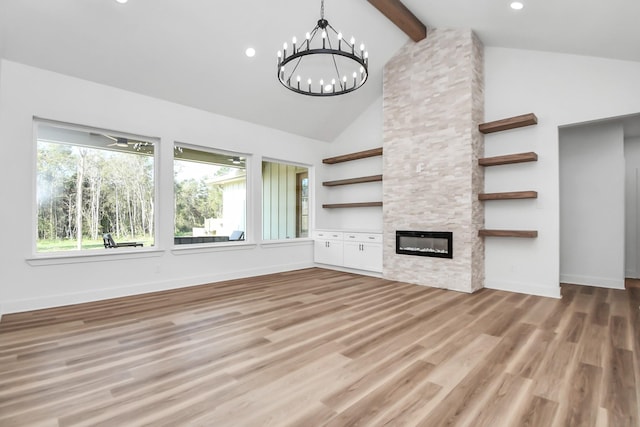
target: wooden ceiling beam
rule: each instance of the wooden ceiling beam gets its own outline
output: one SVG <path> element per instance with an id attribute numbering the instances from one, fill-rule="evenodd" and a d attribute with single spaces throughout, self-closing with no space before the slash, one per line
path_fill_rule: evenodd
<path id="1" fill-rule="evenodd" d="M 427 30 L 425 25 L 399 0 L 368 0 L 368 2 L 376 8 L 391 21 L 411 38 L 414 42 L 418 42 L 426 38 L 427 34 Z"/>

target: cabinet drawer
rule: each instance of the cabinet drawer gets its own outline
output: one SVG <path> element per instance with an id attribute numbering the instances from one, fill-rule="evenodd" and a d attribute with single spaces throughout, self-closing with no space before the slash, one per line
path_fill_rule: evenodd
<path id="1" fill-rule="evenodd" d="M 352 241 L 366 243 L 364 242 L 375 243 L 382 243 L 382 234 L 376 233 L 344 233 L 344 241 Z"/>
<path id="2" fill-rule="evenodd" d="M 338 240 L 343 240 L 344 234 L 343 232 L 327 231 L 314 231 L 313 235 L 314 239 Z"/>

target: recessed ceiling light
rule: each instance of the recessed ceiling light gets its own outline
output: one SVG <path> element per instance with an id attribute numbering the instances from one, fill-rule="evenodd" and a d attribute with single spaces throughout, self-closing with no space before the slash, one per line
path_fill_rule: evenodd
<path id="1" fill-rule="evenodd" d="M 515 10 L 519 10 L 523 9 L 524 5 L 523 3 L 518 1 L 515 1 L 510 4 L 510 7 Z"/>
<path id="2" fill-rule="evenodd" d="M 251 47 L 250 47 L 246 49 L 245 53 L 247 57 L 254 57 L 256 53 L 255 49 Z"/>
<path id="3" fill-rule="evenodd" d="M 118 3 L 123 4 L 127 3 L 129 1 L 127 0 L 116 0 Z"/>

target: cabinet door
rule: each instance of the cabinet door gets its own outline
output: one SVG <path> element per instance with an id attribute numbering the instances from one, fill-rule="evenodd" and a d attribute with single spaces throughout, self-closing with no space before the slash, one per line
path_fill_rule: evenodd
<path id="1" fill-rule="evenodd" d="M 327 243 L 329 242 L 326 240 L 314 240 L 314 261 L 318 263 L 328 263 L 329 259 L 329 253 Z"/>
<path id="2" fill-rule="evenodd" d="M 356 242 L 344 242 L 344 266 L 362 270 L 378 272 L 382 272 L 382 244 L 371 244 Z"/>
<path id="3" fill-rule="evenodd" d="M 361 269 L 362 259 L 362 253 L 360 248 L 362 247 L 362 243 L 349 241 L 344 241 L 344 266 L 351 268 Z"/>
<path id="4" fill-rule="evenodd" d="M 327 240 L 314 240 L 314 262 L 341 266 L 343 262 L 343 245 L 341 241 Z"/>
<path id="5" fill-rule="evenodd" d="M 382 272 L 383 268 L 383 250 L 381 244 L 368 244 L 364 243 L 362 246 L 363 250 L 361 251 L 362 259 L 361 268 L 364 270 L 378 272 Z"/>

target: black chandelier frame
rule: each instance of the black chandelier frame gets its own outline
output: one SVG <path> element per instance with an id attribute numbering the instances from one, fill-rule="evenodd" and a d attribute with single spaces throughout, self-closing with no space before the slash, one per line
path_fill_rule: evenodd
<path id="1" fill-rule="evenodd" d="M 343 95 L 354 91 L 361 87 L 368 80 L 368 53 L 363 48 L 357 51 L 353 37 L 351 42 L 343 39 L 341 33 L 335 30 L 324 17 L 324 7 L 322 7 L 321 18 L 315 27 L 300 46 L 296 48 L 295 37 L 292 47 L 293 53 L 287 56 L 286 44 L 283 52 L 278 51 L 278 61 L 277 76 L 281 84 L 288 89 L 299 94 L 318 97 Z M 311 80 L 307 82 L 305 89 L 299 75 L 294 83 L 292 78 L 304 57 L 312 55 L 330 55 L 334 66 L 336 78 L 328 82 L 320 81 L 320 91 L 314 91 Z M 344 73 L 342 79 L 336 60 L 336 55 L 346 58 L 358 64 L 360 73 L 354 72 L 350 81 Z M 311 45 L 315 37 L 322 37 L 322 48 L 312 48 Z M 338 45 L 335 49 L 332 45 L 331 38 L 329 31 L 333 31 L 333 37 L 337 39 Z M 290 73 L 286 73 L 287 64 L 296 62 Z M 325 33 L 324 37 L 317 35 Z M 346 46 L 346 51 L 342 46 Z"/>

